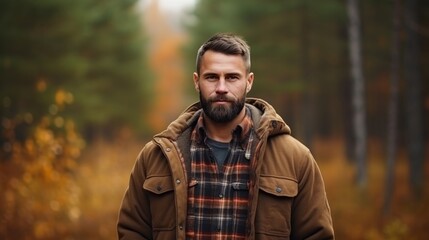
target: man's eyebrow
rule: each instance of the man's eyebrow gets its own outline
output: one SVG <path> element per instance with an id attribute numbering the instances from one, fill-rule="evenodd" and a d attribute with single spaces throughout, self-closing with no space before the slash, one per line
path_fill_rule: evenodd
<path id="1" fill-rule="evenodd" d="M 224 74 L 227 75 L 241 75 L 239 76 L 243 75 L 239 72 L 231 72 L 229 73 Z"/>
<path id="2" fill-rule="evenodd" d="M 212 72 L 207 72 L 202 74 L 203 77 L 210 76 L 216 76 L 219 74 Z"/>
<path id="3" fill-rule="evenodd" d="M 233 76 L 237 75 L 240 76 L 243 74 L 239 72 L 235 72 L 233 71 L 231 72 L 227 72 L 226 71 L 225 76 L 230 76 L 235 75 Z M 203 72 L 201 76 L 218 76 L 219 74 L 215 72 L 205 72 L 204 74 Z"/>

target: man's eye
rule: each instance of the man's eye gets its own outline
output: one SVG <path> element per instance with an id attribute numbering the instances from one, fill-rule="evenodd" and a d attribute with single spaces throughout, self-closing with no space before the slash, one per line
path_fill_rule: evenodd
<path id="1" fill-rule="evenodd" d="M 226 77 L 228 78 L 226 79 L 231 80 L 235 80 L 239 79 L 239 76 L 237 75 L 231 75 Z"/>
<path id="2" fill-rule="evenodd" d="M 215 80 L 217 77 L 214 75 L 207 75 L 205 78 L 208 80 Z"/>

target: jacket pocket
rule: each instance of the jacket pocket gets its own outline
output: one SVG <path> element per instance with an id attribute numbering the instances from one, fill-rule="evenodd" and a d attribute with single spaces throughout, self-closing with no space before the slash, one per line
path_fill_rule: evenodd
<path id="1" fill-rule="evenodd" d="M 174 229 L 176 224 L 175 223 L 176 218 L 175 215 L 176 214 L 175 207 L 174 188 L 173 181 L 171 176 L 152 176 L 147 178 L 143 184 L 143 189 L 147 191 L 148 193 L 149 202 L 152 220 L 152 228 L 156 235 L 156 231 L 170 231 Z"/>
<path id="2" fill-rule="evenodd" d="M 289 237 L 291 229 L 291 222 L 292 206 L 294 198 L 298 193 L 298 185 L 295 180 L 278 176 L 260 176 L 259 183 L 259 189 L 258 202 L 256 211 L 255 230 L 257 235 L 268 237 L 280 237 L 282 238 Z"/>

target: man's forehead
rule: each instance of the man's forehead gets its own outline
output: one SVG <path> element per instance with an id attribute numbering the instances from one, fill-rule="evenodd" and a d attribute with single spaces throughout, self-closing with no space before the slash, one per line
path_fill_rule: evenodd
<path id="1" fill-rule="evenodd" d="M 239 68 L 244 68 L 245 70 L 245 65 L 244 61 L 240 55 L 228 55 L 220 53 L 214 52 L 210 52 L 212 53 L 207 53 L 203 56 L 202 60 L 201 65 L 202 68 L 225 69 L 229 69 L 233 70 Z"/>

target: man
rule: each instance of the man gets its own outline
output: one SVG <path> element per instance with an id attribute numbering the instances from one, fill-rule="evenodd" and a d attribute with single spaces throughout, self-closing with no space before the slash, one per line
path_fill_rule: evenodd
<path id="1" fill-rule="evenodd" d="M 123 200 L 119 215 L 118 226 L 118 239 L 319 239 L 334 239 L 331 216 L 321 173 L 309 150 L 290 135 L 290 129 L 270 105 L 261 99 L 246 98 L 247 93 L 251 90 L 255 75 L 250 71 L 250 50 L 245 41 L 236 35 L 220 33 L 212 37 L 200 47 L 197 54 L 196 71 L 193 75 L 194 86 L 200 97 L 200 101 L 187 109 L 161 133 L 144 146 L 138 157 L 131 174 L 129 185 Z"/>

